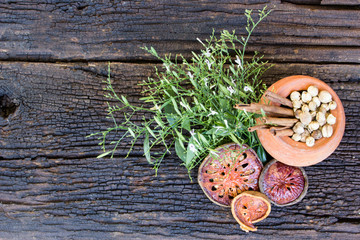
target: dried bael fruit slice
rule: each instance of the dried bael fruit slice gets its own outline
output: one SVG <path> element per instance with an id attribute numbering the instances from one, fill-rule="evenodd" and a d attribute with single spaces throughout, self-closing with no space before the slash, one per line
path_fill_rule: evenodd
<path id="1" fill-rule="evenodd" d="M 274 159 L 269 162 L 265 167 L 260 177 L 259 181 L 260 191 L 266 195 L 274 205 L 281 206 L 287 206 L 295 204 L 299 202 L 303 199 L 307 192 L 308 186 L 308 179 L 306 174 L 303 168 L 299 167 L 290 166 L 277 161 Z"/>
<path id="2" fill-rule="evenodd" d="M 247 232 L 251 231 L 255 231 L 258 229 L 252 224 L 262 220 L 266 218 L 270 213 L 271 209 L 271 205 L 269 199 L 263 194 L 259 192 L 255 191 L 245 191 L 237 196 L 232 202 L 231 206 L 232 214 L 233 216 L 240 225 L 241 229 Z"/>
<path id="3" fill-rule="evenodd" d="M 210 153 L 204 160 L 199 168 L 198 179 L 199 184 L 207 197 L 212 201 L 220 206 L 229 207 L 233 199 L 239 194 L 244 191 L 251 190 L 258 190 L 258 180 L 263 166 L 260 160 L 254 151 L 246 145 L 241 145 L 234 143 L 230 143 L 221 146 L 215 149 L 215 152 Z"/>

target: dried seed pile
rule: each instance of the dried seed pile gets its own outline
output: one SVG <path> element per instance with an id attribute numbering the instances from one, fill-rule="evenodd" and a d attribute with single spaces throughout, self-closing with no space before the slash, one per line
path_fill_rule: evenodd
<path id="1" fill-rule="evenodd" d="M 331 110 L 336 109 L 337 105 L 335 101 L 333 101 L 331 94 L 327 91 L 323 90 L 319 92 L 318 88 L 315 86 L 311 86 L 305 91 L 294 91 L 290 94 L 290 98 L 292 102 L 295 116 L 300 121 L 295 124 L 293 128 L 294 133 L 291 138 L 295 141 L 305 142 L 307 146 L 311 147 L 315 145 L 315 141 L 323 137 L 328 138 L 332 136 L 333 132 L 333 126 L 336 122 L 336 118 L 332 113 L 331 115 Z"/>

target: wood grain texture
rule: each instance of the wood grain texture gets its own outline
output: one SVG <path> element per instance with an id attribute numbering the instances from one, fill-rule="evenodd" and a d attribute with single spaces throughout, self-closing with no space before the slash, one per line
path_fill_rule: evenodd
<path id="1" fill-rule="evenodd" d="M 277 0 L 215 1 L 190 1 L 180 0 L 142 1 L 114 1 L 108 0 L 75 2 L 71 0 L 42 0 L 38 1 L 23 0 L 19 1 L 1 1 L 0 6 L 0 59 L 5 60 L 38 61 L 111 61 L 155 60 L 140 49 L 143 45 L 153 46 L 161 53 L 181 53 L 187 56 L 201 47 L 195 38 L 206 39 L 215 30 L 217 34 L 223 29 L 234 30 L 243 35 L 246 19 L 243 14 L 246 8 L 257 10 L 267 5 L 274 8 L 273 13 L 258 27 L 251 41 L 250 51 L 259 51 L 265 53 L 267 58 L 277 62 L 359 63 L 360 47 L 360 10 L 355 6 L 334 8 L 320 5 L 298 5 Z"/>
<path id="2" fill-rule="evenodd" d="M 339 6 L 337 5 L 346 6 L 360 6 L 360 0 L 322 0 L 321 3 L 323 5 L 332 5 Z"/>
<path id="3" fill-rule="evenodd" d="M 191 183 L 184 168 L 174 154 L 168 156 L 161 168 L 157 177 L 142 155 L 141 141 L 129 159 L 123 159 L 128 147 L 127 138 L 114 159 L 96 159 L 100 152 L 95 138 L 85 138 L 88 134 L 111 125 L 105 117 L 105 101 L 102 82 L 107 76 L 107 63 L 42 63 L 0 62 L 0 84 L 2 92 L 21 102 L 17 111 L 6 120 L 1 120 L 0 159 L 0 193 L 1 210 L 0 239 L 201 239 L 238 239 L 242 236 L 252 239 L 296 239 L 303 236 L 307 239 L 358 239 L 360 219 L 360 180 L 359 176 L 360 166 L 358 156 L 360 152 L 359 137 L 360 100 L 359 69 L 357 65 L 331 64 L 276 64 L 265 76 L 264 80 L 269 84 L 290 74 L 308 74 L 322 79 L 331 85 L 340 97 L 345 108 L 347 119 L 346 131 L 341 145 L 328 159 L 317 165 L 305 168 L 310 182 L 308 194 L 300 204 L 284 208 L 273 207 L 270 217 L 258 224 L 258 232 L 247 235 L 239 229 L 229 210 L 214 205 L 206 198 L 197 183 Z M 134 103 L 138 102 L 140 89 L 135 84 L 154 74 L 153 64 L 112 63 L 112 72 L 115 89 L 120 93 L 132 96 L 129 100 Z M 197 174 L 193 173 L 194 181 Z"/>
<path id="4" fill-rule="evenodd" d="M 196 0 L 122 1 L 104 0 L 100 1 L 44 0 L 0 0 L 0 105 L 5 103 L 17 109 L 6 119 L 0 118 L 0 239 L 14 240 L 23 239 L 237 239 L 360 239 L 360 164 L 359 160 L 360 148 L 360 84 L 360 1 L 311 0 L 305 1 L 287 0 L 248 0 L 236 1 Z M 113 125 L 105 114 L 106 102 L 103 89 L 107 73 L 107 61 L 112 61 L 112 77 L 117 93 L 129 96 L 131 103 L 138 103 L 141 89 L 136 84 L 154 74 L 154 63 L 161 69 L 156 60 L 139 47 L 154 46 L 160 54 L 182 54 L 189 59 L 192 51 L 198 52 L 201 46 L 195 38 L 206 39 L 215 29 L 216 35 L 223 29 L 234 30 L 244 35 L 245 9 L 262 9 L 265 5 L 275 7 L 273 13 L 256 29 L 248 49 L 248 54 L 258 51 L 276 65 L 264 75 L 264 81 L 269 85 L 286 76 L 299 74 L 313 76 L 325 81 L 336 91 L 343 103 L 347 120 L 344 138 L 338 148 L 329 158 L 317 165 L 305 168 L 310 182 L 308 194 L 300 204 L 284 208 L 273 207 L 270 217 L 258 224 L 258 232 L 246 234 L 240 230 L 229 210 L 214 205 L 207 199 L 196 182 L 196 172 L 191 173 L 195 183 L 190 182 L 187 173 L 174 154 L 167 156 L 157 178 L 143 156 L 141 139 L 128 159 L 124 159 L 131 139 L 124 139 L 114 159 L 96 159 L 100 152 L 97 139 L 84 136 Z"/>

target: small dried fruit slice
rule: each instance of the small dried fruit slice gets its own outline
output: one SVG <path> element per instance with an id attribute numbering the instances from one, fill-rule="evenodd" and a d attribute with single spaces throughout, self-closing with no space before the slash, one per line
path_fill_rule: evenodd
<path id="1" fill-rule="evenodd" d="M 233 216 L 240 225 L 241 229 L 247 232 L 251 231 L 255 231 L 258 229 L 252 224 L 262 220 L 266 218 L 270 213 L 271 209 L 271 205 L 269 199 L 263 194 L 259 192 L 255 191 L 245 191 L 237 196 L 232 202 L 231 207 L 232 212 Z"/>
<path id="2" fill-rule="evenodd" d="M 260 191 L 266 195 L 274 205 L 281 206 L 287 206 L 295 204 L 302 200 L 306 194 L 308 187 L 308 181 L 307 176 L 303 168 L 291 166 L 279 162 L 274 159 L 267 164 L 261 174 L 259 181 Z"/>
<path id="3" fill-rule="evenodd" d="M 254 151 L 246 145 L 241 145 L 234 143 L 230 143 L 221 146 L 215 149 L 215 152 L 209 154 L 204 160 L 199 168 L 198 179 L 199 184 L 207 197 L 216 204 L 226 207 L 230 207 L 231 201 L 239 194 L 244 191 L 251 190 L 258 190 L 258 180 L 263 166 L 260 160 Z"/>

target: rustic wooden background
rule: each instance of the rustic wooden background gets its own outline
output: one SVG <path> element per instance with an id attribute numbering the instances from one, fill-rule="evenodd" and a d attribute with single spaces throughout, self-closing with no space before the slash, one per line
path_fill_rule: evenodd
<path id="1" fill-rule="evenodd" d="M 116 1 L 112 0 L 89 1 L 56 0 L 0 0 L 0 149 L 0 239 L 241 239 L 360 239 L 360 130 L 360 0 L 242 0 L 191 0 Z M 214 29 L 218 34 L 222 29 L 235 30 L 240 34 L 244 32 L 244 9 L 261 9 L 265 4 L 276 9 L 257 29 L 250 44 L 249 53 L 259 51 L 275 65 L 263 78 L 268 85 L 283 77 L 296 74 L 310 75 L 324 80 L 337 92 L 344 105 L 347 121 L 345 135 L 338 149 L 327 159 L 319 164 L 306 168 L 310 183 L 308 194 L 302 202 L 294 206 L 284 208 L 274 207 L 269 218 L 257 224 L 259 231 L 247 234 L 242 232 L 229 211 L 210 203 L 196 183 L 191 183 L 179 160 L 173 155 L 167 157 L 156 178 L 138 146 L 128 160 L 124 158 L 129 143 L 125 140 L 114 159 L 96 159 L 100 151 L 96 138 L 84 138 L 89 134 L 112 125 L 105 117 L 106 100 L 102 89 L 107 75 L 107 62 L 111 61 L 113 83 L 119 93 L 129 95 L 131 101 L 136 102 L 140 91 L 136 84 L 154 73 L 154 64 L 160 64 L 139 47 L 152 45 L 162 54 L 181 53 L 186 56 L 202 47 L 195 38 L 206 39 Z"/>

